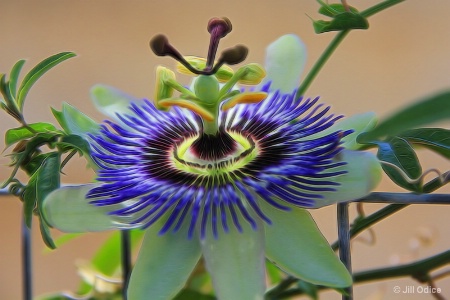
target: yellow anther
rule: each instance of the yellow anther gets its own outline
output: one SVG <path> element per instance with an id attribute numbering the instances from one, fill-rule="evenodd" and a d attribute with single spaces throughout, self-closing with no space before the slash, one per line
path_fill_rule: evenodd
<path id="1" fill-rule="evenodd" d="M 233 75 L 234 73 L 233 69 L 225 65 L 222 65 L 219 69 L 214 75 L 220 82 L 225 82 L 229 80 Z M 206 66 L 206 59 L 200 57 L 192 56 L 186 56 L 185 59 L 188 63 L 198 70 L 203 70 Z M 190 71 L 183 65 L 181 63 L 177 63 L 176 67 L 178 72 L 182 74 L 190 75 L 194 75 L 197 76 Z"/>
<path id="2" fill-rule="evenodd" d="M 172 97 L 174 90 L 174 88 L 170 85 L 167 83 L 171 80 L 175 80 L 175 73 L 172 71 L 164 67 L 160 66 L 158 66 L 156 72 L 156 79 L 155 96 L 154 98 L 158 108 L 158 102 L 159 100 Z"/>
<path id="3" fill-rule="evenodd" d="M 246 65 L 241 68 L 245 68 L 245 74 L 240 78 L 238 82 L 242 84 L 249 85 L 254 85 L 259 84 L 266 75 L 266 73 L 264 69 L 261 65 L 254 63 L 253 63 Z"/>
<path id="4" fill-rule="evenodd" d="M 177 106 L 188 109 L 194 112 L 200 116 L 205 120 L 210 122 L 214 120 L 214 116 L 209 112 L 205 109 L 197 104 L 190 101 L 189 100 L 179 99 L 171 98 L 173 99 L 165 99 L 158 102 L 158 105 L 164 108 L 169 108 L 172 106 Z"/>
<path id="5" fill-rule="evenodd" d="M 224 103 L 221 108 L 224 112 L 225 111 L 233 107 L 238 104 L 247 103 L 257 103 L 267 98 L 268 94 L 263 92 L 245 92 L 237 95 L 224 102 Z"/>

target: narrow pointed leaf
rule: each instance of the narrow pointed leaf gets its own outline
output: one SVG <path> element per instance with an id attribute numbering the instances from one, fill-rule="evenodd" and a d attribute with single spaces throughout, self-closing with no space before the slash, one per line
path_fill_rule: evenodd
<path id="1" fill-rule="evenodd" d="M 306 210 L 294 207 L 289 212 L 273 209 L 270 210 L 269 216 L 273 222 L 273 225 L 266 225 L 266 256 L 278 266 L 282 270 L 296 277 L 311 283 L 331 287 L 346 287 L 351 285 L 352 279 L 346 268 L 332 250 L 327 241 L 320 232 L 311 216 Z"/>
<path id="2" fill-rule="evenodd" d="M 16 99 L 17 88 L 17 84 L 19 75 L 22 68 L 25 62 L 25 60 L 19 60 L 13 67 L 11 70 L 9 78 L 9 88 L 11 92 L 11 93 Z"/>
<path id="3" fill-rule="evenodd" d="M 320 1 L 321 6 L 318 11 L 321 14 L 329 17 L 333 17 L 340 13 L 346 12 L 347 11 L 343 4 L 338 3 L 328 4 L 327 4 Z M 350 11 L 354 13 L 358 13 L 358 11 L 356 8 L 349 6 Z"/>
<path id="4" fill-rule="evenodd" d="M 386 136 L 395 136 L 407 130 L 421 127 L 450 118 L 450 91 L 446 91 L 441 93 L 427 97 L 419 102 L 413 104 L 395 113 L 381 122 L 380 122 L 378 126 L 371 131 L 363 134 L 358 137 L 358 143 L 370 143 L 379 140 Z"/>
<path id="5" fill-rule="evenodd" d="M 379 149 L 377 155 L 381 161 L 385 161 L 394 165 L 403 170 L 410 179 L 416 179 L 420 177 L 422 173 L 422 169 L 414 150 L 406 140 L 396 137 L 395 137 L 385 142 L 379 142 L 378 145 Z M 383 164 L 382 166 L 387 175 L 398 185 L 411 191 L 421 192 L 420 183 L 412 184 L 407 182 L 399 172 L 398 170 L 391 166 Z"/>
<path id="6" fill-rule="evenodd" d="M 184 286 L 191 273 L 199 260 L 201 255 L 200 244 L 195 240 L 189 240 L 185 234 L 169 232 L 161 236 L 157 235 L 163 224 L 161 221 L 154 224 L 146 231 L 136 263 L 131 275 L 128 290 L 128 299 L 139 300 L 172 300 Z"/>
<path id="7" fill-rule="evenodd" d="M 49 70 L 60 63 L 70 58 L 75 56 L 75 54 L 71 52 L 63 52 L 52 56 L 44 60 L 34 67 L 24 78 L 19 88 L 17 98 L 17 104 L 20 110 L 23 111 L 23 107 L 26 96 L 36 81 L 44 74 Z"/>
<path id="8" fill-rule="evenodd" d="M 439 128 L 422 128 L 418 129 L 409 130 L 400 134 L 400 138 L 406 139 L 411 143 L 426 147 L 442 155 L 447 158 L 450 158 L 450 130 Z"/>

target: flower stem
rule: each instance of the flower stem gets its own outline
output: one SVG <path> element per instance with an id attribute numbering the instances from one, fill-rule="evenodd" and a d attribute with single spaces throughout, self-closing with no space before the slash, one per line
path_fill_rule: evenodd
<path id="1" fill-rule="evenodd" d="M 307 90 L 322 68 L 340 44 L 350 31 L 351 30 L 343 30 L 337 34 L 322 54 L 309 72 L 297 91 L 296 97 L 299 97 L 305 94 L 306 90 Z M 365 10 L 360 13 L 363 17 L 369 17 L 401 2 L 406 0 L 386 0 Z"/>

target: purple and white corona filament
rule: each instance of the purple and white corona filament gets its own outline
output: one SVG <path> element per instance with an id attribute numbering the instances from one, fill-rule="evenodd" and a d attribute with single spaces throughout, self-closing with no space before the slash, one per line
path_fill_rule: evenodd
<path id="1" fill-rule="evenodd" d="M 339 116 L 327 115 L 329 108 L 317 104 L 318 99 L 296 99 L 294 94 L 282 94 L 275 92 L 262 102 L 248 105 L 242 104 L 219 114 L 219 132 L 211 136 L 204 134 L 202 120 L 192 112 L 176 108 L 169 112 L 159 111 L 150 101 L 144 101 L 142 105 L 132 105 L 133 115 L 118 115 L 125 126 L 107 122 L 111 128 L 102 125 L 101 135 L 94 136 L 93 156 L 101 168 L 98 177 L 102 185 L 91 190 L 89 196 L 96 205 L 114 205 L 126 203 L 125 207 L 111 211 L 113 215 L 124 216 L 131 223 L 146 228 L 166 214 L 167 220 L 159 233 L 163 234 L 169 230 L 177 231 L 186 221 L 189 225 L 189 238 L 198 227 L 203 238 L 208 229 L 217 237 L 220 226 L 226 233 L 231 225 L 242 231 L 242 221 L 250 223 L 253 229 L 258 229 L 254 218 L 260 218 L 270 224 L 270 217 L 259 207 L 262 200 L 279 209 L 290 210 L 288 204 L 303 207 L 312 207 L 322 197 L 317 192 L 332 191 L 336 183 L 328 179 L 340 175 L 344 172 L 335 169 L 345 163 L 332 160 L 341 151 L 340 140 L 351 131 L 339 131 L 317 138 L 310 137 L 332 126 Z M 270 92 L 267 84 L 261 91 Z"/>

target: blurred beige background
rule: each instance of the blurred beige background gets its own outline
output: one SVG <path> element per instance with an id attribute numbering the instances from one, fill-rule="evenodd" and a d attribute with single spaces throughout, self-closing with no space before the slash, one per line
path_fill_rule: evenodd
<path id="1" fill-rule="evenodd" d="M 100 122 L 103 118 L 94 108 L 89 99 L 89 88 L 96 83 L 104 83 L 118 87 L 138 97 L 152 97 L 155 67 L 160 64 L 173 67 L 173 61 L 167 58 L 156 58 L 149 49 L 148 40 L 157 33 L 165 33 L 176 47 L 184 54 L 206 55 L 209 36 L 205 28 L 210 16 L 227 16 L 233 23 L 234 30 L 220 45 L 221 50 L 242 42 L 251 48 L 247 62 L 263 62 L 265 46 L 284 33 L 295 33 L 302 37 L 308 49 L 308 71 L 335 34 L 315 35 L 308 15 L 317 19 L 318 4 L 314 0 L 252 1 L 212 1 L 200 0 L 178 1 L 133 1 L 0 0 L 0 72 L 8 72 L 17 60 L 26 58 L 25 71 L 52 54 L 64 51 L 75 51 L 79 57 L 68 60 L 44 76 L 29 94 L 25 109 L 28 122 L 45 121 L 54 122 L 49 107 L 60 108 L 63 101 L 70 102 Z M 409 0 L 369 19 L 371 30 L 352 32 L 336 52 L 308 91 L 311 96 L 321 95 L 323 101 L 333 106 L 333 112 L 348 115 L 371 110 L 383 116 L 421 97 L 450 87 L 450 2 L 446 0 L 423 1 L 419 0 Z M 409 261 L 437 253 L 450 247 L 448 218 L 450 206 L 428 206 L 418 205 L 405 210 L 375 226 L 376 244 L 371 246 L 360 242 L 353 243 L 353 268 L 357 270 Z M 105 238 L 106 234 L 89 234 L 50 253 L 46 252 L 36 225 L 33 240 L 35 294 L 74 289 L 79 285 L 74 262 L 79 259 L 89 259 Z M 21 205 L 16 198 L 2 197 L 0 203 L 0 299 L 11 300 L 21 299 L 20 254 L 19 241 Z M 396 295 L 392 290 L 393 286 L 420 285 L 409 278 L 355 286 L 355 299 L 433 299 L 427 294 Z M 320 227 L 331 243 L 336 238 L 335 206 L 314 212 Z M 93 173 L 86 171 L 83 159 L 74 159 L 65 169 L 65 182 L 79 183 L 91 180 Z M 449 170 L 450 164 L 438 157 L 424 152 L 422 156 L 424 167 L 436 167 L 443 171 Z M 0 118 L 0 133 L 2 137 L 6 129 L 19 125 L 3 112 Z M 381 1 L 367 0 L 351 0 L 350 4 L 363 9 Z M 1 157 L 0 181 L 8 176 L 8 158 Z M 445 297 L 450 297 L 450 279 L 437 282 Z M 387 180 L 377 190 L 384 191 L 401 191 Z M 339 299 L 335 293 L 323 293 L 321 299 Z M 381 205 L 365 205 L 367 213 L 377 210 Z"/>

